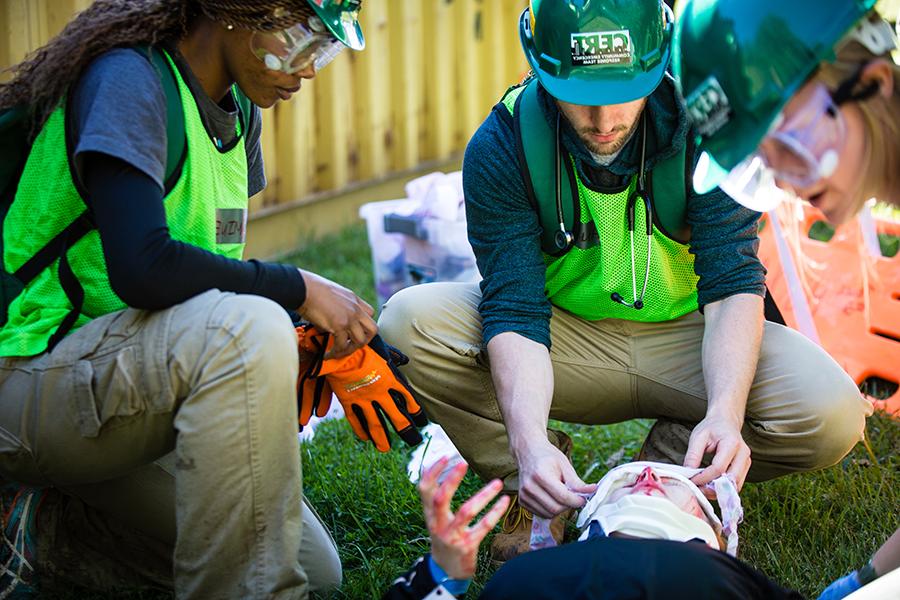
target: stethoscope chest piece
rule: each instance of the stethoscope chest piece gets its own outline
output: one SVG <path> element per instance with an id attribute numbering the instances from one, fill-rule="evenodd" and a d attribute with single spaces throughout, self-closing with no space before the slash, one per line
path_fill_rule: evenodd
<path id="1" fill-rule="evenodd" d="M 572 246 L 574 242 L 574 238 L 571 232 L 567 230 L 560 230 L 555 233 L 555 243 L 556 247 L 560 252 L 564 252 Z"/>

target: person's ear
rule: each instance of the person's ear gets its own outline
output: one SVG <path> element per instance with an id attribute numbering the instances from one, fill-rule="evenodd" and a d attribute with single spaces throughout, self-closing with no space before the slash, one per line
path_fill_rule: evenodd
<path id="1" fill-rule="evenodd" d="M 877 82 L 879 86 L 879 94 L 885 98 L 891 98 L 894 93 L 894 68 L 892 63 L 882 58 L 878 58 L 869 62 L 863 69 L 860 77 L 862 88 L 872 82 Z"/>

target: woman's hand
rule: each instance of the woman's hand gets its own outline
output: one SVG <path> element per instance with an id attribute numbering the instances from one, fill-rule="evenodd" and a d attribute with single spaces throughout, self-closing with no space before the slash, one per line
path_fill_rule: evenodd
<path id="1" fill-rule="evenodd" d="M 486 535 L 497 524 L 509 505 L 510 497 L 504 494 L 475 525 L 469 526 L 470 521 L 502 490 L 502 483 L 496 478 L 461 505 L 455 515 L 450 508 L 450 503 L 467 470 L 467 464 L 461 463 L 452 468 L 444 481 L 439 484 L 437 479 L 448 463 L 448 458 L 443 458 L 422 474 L 418 486 L 423 506 L 426 524 L 431 535 L 432 558 L 452 579 L 471 579 L 475 572 L 479 545 Z"/>
<path id="2" fill-rule="evenodd" d="M 374 311 L 372 307 L 347 288 L 311 272 L 300 270 L 306 286 L 306 300 L 298 310 L 301 316 L 316 326 L 319 330 L 331 333 L 335 339 L 330 354 L 325 358 L 340 358 L 366 345 L 377 332 L 377 325 L 372 318 Z"/>

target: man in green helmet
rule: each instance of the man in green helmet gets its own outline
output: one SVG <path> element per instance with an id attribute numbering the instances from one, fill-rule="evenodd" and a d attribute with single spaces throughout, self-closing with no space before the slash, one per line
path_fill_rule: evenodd
<path id="1" fill-rule="evenodd" d="M 719 189 L 697 195 L 689 184 L 698 158 L 685 109 L 668 74 L 673 27 L 672 12 L 659 0 L 533 1 L 520 20 L 520 38 L 535 77 L 507 92 L 469 143 L 463 169 L 470 240 L 484 278 L 480 285 L 434 284 L 406 289 L 387 302 L 379 322 L 384 337 L 413 358 L 407 370 L 430 418 L 442 425 L 479 477 L 503 479 L 507 491 L 518 494 L 492 547 L 493 557 L 502 561 L 529 548 L 532 513 L 551 518 L 583 505 L 583 493 L 590 493 L 565 456 L 572 442 L 562 433 L 547 429 L 549 418 L 588 424 L 612 423 L 640 417 L 659 419 L 645 444 L 643 457 L 708 467 L 693 479 L 699 486 L 726 472 L 738 485 L 835 464 L 859 441 L 869 407 L 852 381 L 826 353 L 796 332 L 764 320 L 765 271 L 757 257 L 757 214 L 735 204 Z M 561 538 L 562 526 L 557 518 L 550 531 Z"/>

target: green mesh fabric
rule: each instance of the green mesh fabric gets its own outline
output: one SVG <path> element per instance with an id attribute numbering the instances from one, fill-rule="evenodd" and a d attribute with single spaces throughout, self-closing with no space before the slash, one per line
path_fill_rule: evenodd
<path id="1" fill-rule="evenodd" d="M 689 252 L 689 246 L 673 241 L 654 226 L 651 241 L 650 270 L 643 308 L 639 310 L 613 302 L 610 298 L 615 291 L 630 303 L 635 300 L 632 286 L 631 249 L 626 211 L 628 198 L 636 186 L 636 176 L 627 189 L 617 194 L 603 194 L 587 188 L 577 176 L 581 219 L 584 224 L 593 219 L 599 234 L 600 244 L 587 249 L 575 247 L 561 257 L 543 256 L 547 268 L 545 292 L 552 303 L 587 320 L 614 318 L 647 322 L 657 322 L 675 319 L 698 309 L 696 284 L 698 279 L 694 271 L 694 257 Z M 635 215 L 634 260 L 637 291 L 639 295 L 643 285 L 647 262 L 646 217 L 642 202 L 638 200 Z M 509 90 L 501 102 L 513 115 L 516 100 L 523 90 L 523 86 Z M 655 203 L 665 202 L 666 198 L 655 198 Z"/>
<path id="2" fill-rule="evenodd" d="M 241 258 L 243 243 L 217 244 L 217 209 L 247 209 L 247 164 L 243 137 L 228 153 L 220 153 L 209 139 L 190 91 L 172 63 L 181 94 L 187 141 L 187 156 L 180 179 L 164 201 L 171 238 L 232 258 Z M 15 271 L 82 212 L 85 206 L 73 182 L 69 167 L 65 139 L 65 108 L 60 106 L 50 117 L 34 143 L 21 178 L 14 201 L 3 224 L 4 266 L 8 272 Z M 72 307 L 59 283 L 57 262 L 37 276 L 10 305 L 8 321 L 0 331 L 0 356 L 33 356 L 46 350 L 48 341 Z M 95 318 L 126 307 L 111 289 L 98 233 L 91 231 L 69 249 L 68 258 L 73 271 L 85 290 L 84 306 L 72 331 Z"/>
<path id="3" fill-rule="evenodd" d="M 514 112 L 516 100 L 525 89 L 526 85 L 519 85 L 519 86 L 511 88 L 504 96 L 501 101 L 508 110 L 512 116 Z"/>
<path id="4" fill-rule="evenodd" d="M 670 239 L 654 227 L 651 242 L 650 269 L 643 309 L 639 310 L 613 302 L 609 297 L 616 291 L 628 302 L 634 301 L 631 264 L 631 247 L 626 210 L 629 196 L 634 192 L 637 180 L 635 176 L 628 188 L 617 194 L 604 194 L 588 189 L 577 177 L 582 222 L 595 221 L 601 243 L 588 249 L 574 248 L 561 257 L 544 256 L 546 266 L 546 293 L 552 303 L 588 320 L 614 318 L 648 322 L 671 320 L 698 309 L 696 284 L 698 280 L 693 268 L 693 257 L 686 246 Z M 637 291 L 640 295 L 646 271 L 647 254 L 646 217 L 642 202 L 637 201 L 635 213 L 634 256 Z"/>

